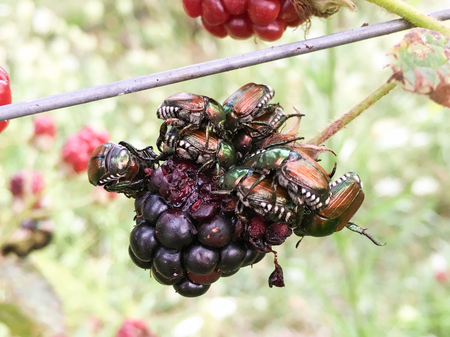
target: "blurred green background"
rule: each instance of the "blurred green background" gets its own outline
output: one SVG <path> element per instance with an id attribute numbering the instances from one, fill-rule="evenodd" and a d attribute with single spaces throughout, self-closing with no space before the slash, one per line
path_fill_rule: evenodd
<path id="1" fill-rule="evenodd" d="M 85 125 L 108 130 L 113 141 L 125 140 L 139 148 L 155 144 L 160 124 L 155 113 L 159 104 L 174 92 L 187 91 L 213 97 L 220 102 L 246 82 L 266 83 L 275 89 L 275 99 L 291 114 L 294 107 L 304 114 L 300 134 L 307 139 L 326 126 L 328 122 L 349 110 L 390 77 L 388 50 L 406 33 L 395 34 L 305 55 L 119 97 L 49 112 L 57 121 L 58 135 L 52 151 L 43 153 L 27 145 L 33 131 L 32 117 L 13 120 L 0 138 L 0 221 L 14 218 L 11 208 L 12 197 L 8 188 L 10 177 L 22 168 L 39 168 L 45 175 L 52 218 L 56 225 L 54 241 L 50 246 L 29 256 L 26 262 L 46 277 L 61 300 L 62 323 L 67 336 L 114 336 L 125 317 L 142 318 L 158 336 L 278 336 L 450 336 L 450 283 L 447 264 L 450 259 L 450 111 L 421 96 L 416 96 L 397 88 L 325 144 L 337 153 L 337 176 L 349 171 L 358 172 L 364 183 L 365 201 L 353 220 L 387 245 L 379 248 L 363 237 L 344 230 L 326 238 L 305 238 L 296 250 L 297 238 L 291 237 L 277 251 L 286 281 L 286 288 L 268 288 L 267 279 L 273 268 L 272 258 L 267 258 L 252 268 L 245 268 L 235 275 L 215 282 L 203 297 L 192 299 L 184 298 L 150 278 L 148 273 L 133 265 L 127 254 L 129 235 L 133 225 L 133 201 L 121 195 L 109 203 L 92 203 L 93 186 L 88 183 L 86 174 L 68 175 L 61 166 L 61 148 L 67 138 Z M 281 40 L 271 44 L 253 39 L 242 41 L 215 38 L 208 34 L 197 20 L 186 17 L 180 1 L 132 0 L 81 0 L 77 1 L 29 0 L 1 0 L 0 5 L 0 64 L 10 73 L 14 103 L 161 71 L 305 39 L 303 29 L 288 29 Z M 314 19 L 307 37 L 311 38 L 393 19 L 394 15 L 363 1 L 356 1 L 357 9 L 354 13 L 344 9 L 328 20 Z M 415 0 L 407 2 L 423 11 L 442 9 L 449 6 L 448 0 Z M 332 167 L 336 157 L 325 154 L 322 163 L 328 172 Z M 8 328 L 0 322 L 0 337 L 10 336 Z M 40 300 L 38 306 L 44 313 L 49 303 Z M 9 295 L 0 288 L 0 303 Z"/>

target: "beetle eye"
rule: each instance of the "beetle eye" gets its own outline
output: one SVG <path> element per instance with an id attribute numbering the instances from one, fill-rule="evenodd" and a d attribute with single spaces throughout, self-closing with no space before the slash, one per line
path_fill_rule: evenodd
<path id="1" fill-rule="evenodd" d="M 130 157 L 128 151 L 124 149 L 120 151 L 120 152 L 116 157 L 115 159 L 116 165 L 119 170 L 122 170 L 128 167 L 130 161 Z"/>

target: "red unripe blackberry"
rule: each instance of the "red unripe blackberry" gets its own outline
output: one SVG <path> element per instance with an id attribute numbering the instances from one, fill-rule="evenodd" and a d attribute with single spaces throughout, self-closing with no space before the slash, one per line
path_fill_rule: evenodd
<path id="1" fill-rule="evenodd" d="M 252 22 L 256 25 L 262 26 L 266 26 L 273 22 L 277 17 L 280 11 L 280 4 L 279 0 L 248 0 L 248 8 L 247 12 Z"/>
<path id="2" fill-rule="evenodd" d="M 33 119 L 34 129 L 34 135 L 33 137 L 45 135 L 49 136 L 53 138 L 56 136 L 56 123 L 54 119 L 51 115 L 47 114 L 42 114 L 37 116 Z"/>
<path id="3" fill-rule="evenodd" d="M 10 181 L 10 190 L 15 198 L 23 198 L 30 195 L 37 195 L 41 193 L 45 187 L 44 176 L 40 171 L 36 170 L 21 170 L 12 177 Z"/>
<path id="4" fill-rule="evenodd" d="M 221 0 L 202 0 L 202 18 L 205 22 L 211 26 L 215 26 L 223 24 L 228 20 L 230 14 L 225 8 Z"/>
<path id="5" fill-rule="evenodd" d="M 92 153 L 96 147 L 108 141 L 109 139 L 109 133 L 106 131 L 96 131 L 87 125 L 77 133 L 68 138 L 62 149 L 62 155 L 63 161 L 71 166 L 76 173 L 79 173 L 87 170 L 89 160 Z"/>
<path id="6" fill-rule="evenodd" d="M 187 275 L 188 277 L 193 283 L 205 285 L 209 285 L 217 281 L 221 276 L 221 271 L 218 269 L 214 270 L 208 274 L 204 275 L 200 275 L 192 273 L 189 271 L 187 271 Z"/>
<path id="7" fill-rule="evenodd" d="M 274 21 L 273 21 L 267 25 L 258 25 L 254 24 L 253 26 L 253 30 L 256 36 L 262 40 L 267 41 L 269 42 L 278 40 L 283 34 L 286 28 L 286 24 L 282 21 L 278 19 Z"/>
<path id="8" fill-rule="evenodd" d="M 247 10 L 248 4 L 248 0 L 222 0 L 224 6 L 228 12 L 232 15 L 239 15 L 245 13 Z"/>
<path id="9" fill-rule="evenodd" d="M 184 10 L 190 17 L 194 18 L 200 16 L 202 13 L 202 0 L 182 0 Z"/>
<path id="10" fill-rule="evenodd" d="M 246 39 L 250 38 L 253 34 L 253 26 L 251 21 L 247 14 L 240 14 L 242 15 L 237 15 L 230 17 L 228 21 L 225 24 L 225 28 L 229 36 L 235 39 Z"/>

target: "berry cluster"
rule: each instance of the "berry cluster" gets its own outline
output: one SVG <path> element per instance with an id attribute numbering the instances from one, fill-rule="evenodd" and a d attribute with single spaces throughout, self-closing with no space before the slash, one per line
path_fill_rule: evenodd
<path id="1" fill-rule="evenodd" d="M 154 172 L 149 183 L 149 191 L 143 193 L 135 200 L 136 215 L 136 225 L 130 235 L 129 253 L 132 260 L 139 267 L 151 270 L 153 278 L 163 285 L 172 285 L 180 295 L 188 297 L 200 296 L 208 290 L 211 284 L 220 278 L 233 275 L 241 268 L 257 263 L 265 256 L 265 252 L 260 252 L 245 239 L 243 226 L 234 214 L 235 200 L 230 196 L 224 196 L 213 193 L 215 176 L 198 174 L 198 165 L 183 161 L 169 159 Z"/>
<path id="2" fill-rule="evenodd" d="M 97 131 L 88 126 L 86 126 L 77 133 L 68 138 L 62 149 L 62 157 L 64 162 L 66 163 L 77 173 L 83 172 L 87 169 L 90 156 L 94 149 L 99 145 L 109 140 L 109 133 L 105 131 Z"/>
<path id="3" fill-rule="evenodd" d="M 50 150 L 53 146 L 56 137 L 57 129 L 56 123 L 54 119 L 51 115 L 47 114 L 43 114 L 35 117 L 33 121 L 34 127 L 34 132 L 30 142 L 34 147 L 42 151 L 46 151 Z"/>
<path id="4" fill-rule="evenodd" d="M 156 335 L 148 329 L 146 322 L 140 319 L 131 319 L 127 318 L 129 319 L 125 319 L 115 336 L 116 337 L 156 337 Z"/>
<path id="5" fill-rule="evenodd" d="M 2 105 L 11 104 L 12 100 L 12 96 L 10 86 L 10 80 L 8 75 L 6 71 L 1 67 L 0 68 L 0 106 Z M 9 124 L 9 120 L 5 120 L 7 121 L 0 121 L 0 133 L 4 131 L 8 125 Z"/>
<path id="6" fill-rule="evenodd" d="M 280 39 L 287 27 L 297 27 L 309 21 L 311 16 L 327 17 L 333 13 L 330 8 L 339 8 L 342 4 L 338 5 L 332 1 L 316 0 L 183 0 L 183 7 L 185 11 L 190 17 L 195 18 L 201 16 L 201 21 L 206 30 L 211 34 L 217 37 L 222 38 L 229 36 L 235 39 L 247 39 L 254 35 L 264 41 L 274 41 Z M 347 7 L 353 4 L 349 1 Z"/>
<path id="7" fill-rule="evenodd" d="M 44 248 L 52 241 L 54 223 L 49 218 L 44 218 L 30 219 L 28 218 L 23 220 L 1 248 L 1 255 L 5 256 L 9 254 L 14 254 L 22 258 L 25 257 L 33 251 Z M 13 196 L 13 201 L 12 208 L 15 213 L 20 214 L 29 207 L 32 210 L 39 210 L 45 207 L 46 202 L 43 194 L 45 187 L 44 176 L 40 171 L 34 170 L 21 170 L 14 175 L 10 181 L 10 190 Z"/>

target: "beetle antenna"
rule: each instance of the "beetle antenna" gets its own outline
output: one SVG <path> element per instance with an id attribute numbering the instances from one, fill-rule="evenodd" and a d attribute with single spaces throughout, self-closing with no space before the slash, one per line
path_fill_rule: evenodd
<path id="1" fill-rule="evenodd" d="M 379 246 L 383 246 L 387 243 L 381 243 L 375 239 L 373 237 L 371 234 L 367 233 L 367 228 L 362 228 L 355 224 L 356 223 L 349 222 L 348 223 L 346 226 L 348 229 L 352 231 L 360 234 L 365 236 L 371 240 L 375 245 Z"/>

